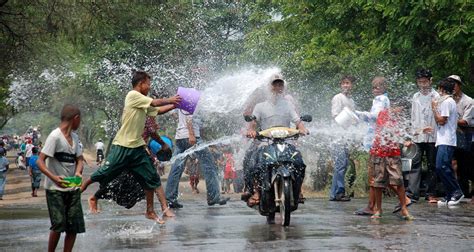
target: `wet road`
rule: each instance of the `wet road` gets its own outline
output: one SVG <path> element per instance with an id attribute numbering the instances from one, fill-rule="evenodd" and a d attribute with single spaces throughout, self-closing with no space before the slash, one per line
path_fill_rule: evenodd
<path id="1" fill-rule="evenodd" d="M 357 199 L 347 203 L 329 202 L 324 199 L 310 199 L 293 214 L 290 227 L 285 228 L 278 225 L 266 225 L 264 217 L 257 215 L 255 210 L 245 207 L 243 203 L 234 198 L 227 206 L 208 207 L 203 198 L 183 200 L 185 207 L 176 212 L 177 218 L 168 219 L 166 224 L 161 226 L 145 219 L 142 214 L 144 201 L 129 211 L 107 202 L 102 202 L 103 212 L 97 215 L 86 214 L 86 233 L 79 235 L 76 242 L 75 251 L 126 251 L 143 250 L 147 251 L 216 250 L 222 251 L 263 250 L 278 250 L 282 251 L 295 250 L 379 250 L 472 251 L 474 247 L 474 205 L 465 203 L 456 208 L 450 209 L 419 203 L 410 207 L 412 213 L 417 219 L 411 222 L 402 221 L 390 211 L 395 204 L 395 200 L 389 199 L 384 202 L 385 215 L 378 221 L 371 220 L 367 217 L 356 216 L 351 213 L 356 209 L 365 205 L 366 199 Z M 2 208 L 0 214 L 0 251 L 45 251 L 47 247 L 49 221 L 46 209 L 12 208 Z M 62 248 L 62 240 L 57 248 Z"/>

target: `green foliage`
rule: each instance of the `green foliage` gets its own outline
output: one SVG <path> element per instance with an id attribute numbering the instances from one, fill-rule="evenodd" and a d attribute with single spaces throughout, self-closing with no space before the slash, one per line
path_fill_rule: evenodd
<path id="1" fill-rule="evenodd" d="M 152 73 L 154 90 L 172 93 L 178 86 L 190 83 L 197 87 L 204 86 L 212 74 L 253 64 L 260 66 L 277 66 L 281 68 L 292 89 L 301 89 L 299 100 L 303 102 L 303 112 L 310 112 L 316 117 L 326 117 L 329 100 L 336 92 L 340 77 L 347 73 L 357 77 L 354 97 L 359 107 L 368 108 L 371 100 L 370 81 L 375 75 L 386 75 L 399 96 L 405 96 L 413 92 L 414 71 L 421 67 L 431 68 L 436 81 L 451 74 L 458 74 L 469 84 L 474 83 L 474 4 L 467 0 L 380 1 L 366 0 L 325 0 L 193 1 L 193 4 L 176 1 L 154 3 L 148 2 L 118 3 L 111 1 L 43 1 L 26 0 L 22 1 L 0 1 L 0 128 L 21 129 L 21 124 L 35 124 L 38 120 L 49 126 L 65 101 L 76 103 L 84 110 L 82 137 L 87 146 L 106 134 L 111 138 L 118 125 L 124 96 L 130 88 L 129 80 L 131 68 L 143 69 Z M 13 107 L 4 103 L 12 94 L 17 101 Z M 468 85 L 465 91 L 473 97 L 474 87 Z M 36 116 L 21 116 L 32 111 L 43 112 Z M 8 122 L 16 112 L 21 120 Z M 319 95 L 316 103 L 314 97 L 315 92 Z M 170 127 L 164 119 L 164 126 Z"/>
<path id="2" fill-rule="evenodd" d="M 347 0 L 342 1 L 275 1 L 267 4 L 265 9 L 260 4 L 253 15 L 260 24 L 247 35 L 246 46 L 250 55 L 255 56 L 255 63 L 270 63 L 281 65 L 285 71 L 300 78 L 313 75 L 330 76 L 341 72 L 371 75 L 379 63 L 386 61 L 395 66 L 411 78 L 418 67 L 431 67 L 437 79 L 457 73 L 474 82 L 473 62 L 474 42 L 474 13 L 473 4 L 469 1 L 371 1 Z M 271 21 L 269 15 L 276 12 L 282 14 L 282 19 Z"/>

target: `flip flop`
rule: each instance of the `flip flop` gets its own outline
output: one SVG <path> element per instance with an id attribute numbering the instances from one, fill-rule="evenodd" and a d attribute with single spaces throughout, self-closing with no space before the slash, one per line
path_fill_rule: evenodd
<path id="1" fill-rule="evenodd" d="M 394 209 L 392 213 L 398 213 L 401 209 L 401 207 L 400 202 Z M 407 203 L 406 207 L 412 206 L 411 205 L 415 202 L 412 200 L 411 199 L 409 203 Z"/>
<path id="2" fill-rule="evenodd" d="M 374 219 L 381 219 L 382 218 L 382 214 L 380 213 L 376 213 L 374 214 L 369 218 Z"/>
<path id="3" fill-rule="evenodd" d="M 354 213 L 354 215 L 365 216 L 370 216 L 374 214 L 370 212 L 365 208 L 363 208 L 356 210 Z"/>
<path id="4" fill-rule="evenodd" d="M 405 216 L 400 216 L 402 220 L 409 221 L 411 221 L 416 220 L 414 219 L 416 218 L 411 215 L 407 215 Z"/>

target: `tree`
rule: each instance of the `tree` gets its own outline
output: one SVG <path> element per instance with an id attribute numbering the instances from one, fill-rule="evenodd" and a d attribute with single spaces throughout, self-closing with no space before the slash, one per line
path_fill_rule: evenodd
<path id="1" fill-rule="evenodd" d="M 474 50 L 474 5 L 468 1 L 370 1 L 346 0 L 342 1 L 263 1 L 258 4 L 253 14 L 259 22 L 247 36 L 246 44 L 248 55 L 254 55 L 256 63 L 270 62 L 281 65 L 286 72 L 304 79 L 316 76 L 329 77 L 344 72 L 364 76 L 377 74 L 378 65 L 382 63 L 393 66 L 407 75 L 407 79 L 413 79 L 414 72 L 420 67 L 427 67 L 432 69 L 437 79 L 456 73 L 466 78 L 470 82 L 474 82 L 473 54 Z M 282 16 L 275 20 L 275 13 Z"/>

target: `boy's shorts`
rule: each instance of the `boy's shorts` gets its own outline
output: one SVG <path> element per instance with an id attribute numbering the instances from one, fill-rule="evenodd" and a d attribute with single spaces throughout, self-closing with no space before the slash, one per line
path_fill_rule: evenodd
<path id="1" fill-rule="evenodd" d="M 385 188 L 389 185 L 399 186 L 403 184 L 403 181 L 401 167 L 401 160 L 400 156 L 383 157 L 371 156 L 369 162 L 369 166 L 372 165 L 373 169 L 373 184 L 372 186 L 380 188 Z"/>
<path id="2" fill-rule="evenodd" d="M 367 162 L 368 170 L 368 185 L 371 187 L 373 187 L 375 182 L 375 176 L 374 165 L 376 157 L 370 154 L 369 159 Z"/>
<path id="3" fill-rule="evenodd" d="M 115 178 L 119 176 L 122 172 L 128 169 L 134 176 L 134 177 L 145 190 L 151 190 L 161 186 L 161 181 L 156 169 L 151 159 L 146 152 L 144 146 L 133 148 L 129 148 L 117 145 L 113 145 L 104 165 L 91 175 L 91 180 L 94 182 L 98 182 L 102 185 L 106 185 Z"/>
<path id="4" fill-rule="evenodd" d="M 57 232 L 78 233 L 85 233 L 85 227 L 83 214 L 81 202 L 81 195 L 80 190 L 68 191 L 46 190 L 46 196 L 48 208 L 51 224 L 50 230 Z"/>

